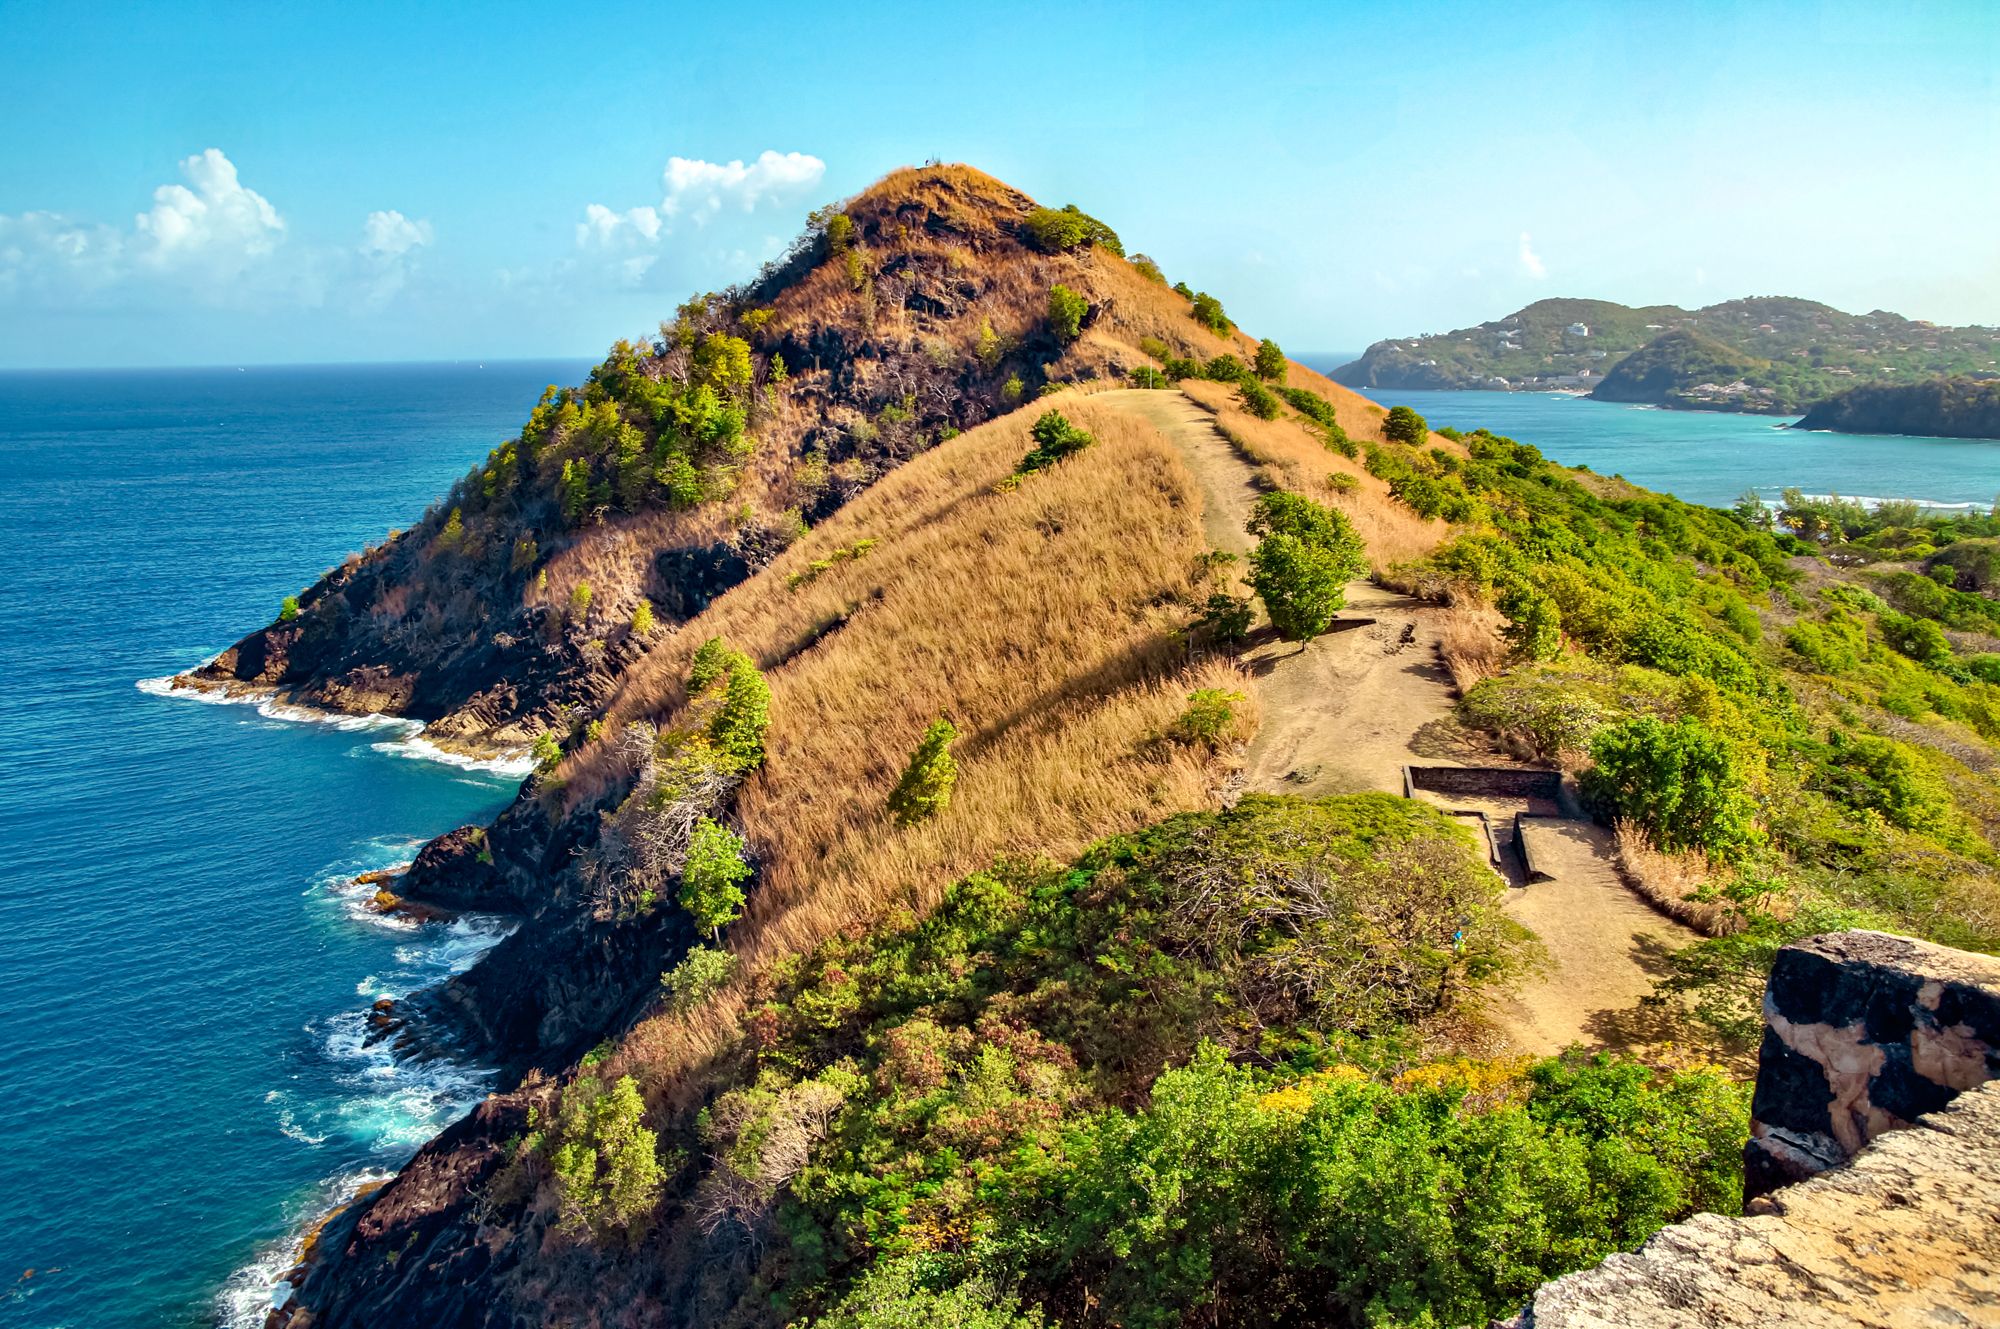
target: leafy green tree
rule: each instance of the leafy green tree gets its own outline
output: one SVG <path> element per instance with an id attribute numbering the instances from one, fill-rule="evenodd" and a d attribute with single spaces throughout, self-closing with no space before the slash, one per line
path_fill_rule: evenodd
<path id="1" fill-rule="evenodd" d="M 624 1076 L 607 1089 L 594 1075 L 585 1073 L 565 1087 L 550 1138 L 552 1167 L 558 1194 L 558 1227 L 568 1233 L 602 1238 L 619 1231 L 633 1236 L 656 1206 L 665 1174 L 657 1158 L 657 1135 L 643 1124 L 644 1102 L 632 1077 Z"/>
<path id="2" fill-rule="evenodd" d="M 959 733 L 947 718 L 940 717 L 929 725 L 888 800 L 888 809 L 899 826 L 907 826 L 941 813 L 948 808 L 957 773 L 957 764 L 949 749 Z"/>
<path id="3" fill-rule="evenodd" d="M 1075 341 L 1080 334 L 1082 322 L 1090 307 L 1085 297 L 1062 284 L 1056 284 L 1049 290 L 1048 311 L 1050 325 L 1058 340 L 1066 344 Z"/>
<path id="4" fill-rule="evenodd" d="M 643 638 L 650 636 L 656 628 L 655 615 L 649 600 L 641 599 L 634 608 L 630 623 L 630 629 L 633 635 Z"/>
<path id="5" fill-rule="evenodd" d="M 726 827 L 706 817 L 700 819 L 691 832 L 677 900 L 699 926 L 710 930 L 713 937 L 719 940 L 720 929 L 739 917 L 745 897 L 741 886 L 753 873 L 744 855 L 745 841 Z"/>
<path id="6" fill-rule="evenodd" d="M 974 354 L 982 367 L 989 371 L 995 369 L 1006 352 L 1005 342 L 995 331 L 989 319 L 982 317 Z"/>
<path id="7" fill-rule="evenodd" d="M 301 613 L 299 596 L 285 596 L 281 602 L 281 606 L 277 621 L 281 623 L 289 623 L 299 618 Z"/>
<path id="8" fill-rule="evenodd" d="M 1202 688 L 1189 692 L 1187 707 L 1169 728 L 1168 734 L 1174 741 L 1193 746 L 1219 747 L 1235 728 L 1235 705 L 1245 700 L 1244 693 L 1216 688 Z"/>
<path id="9" fill-rule="evenodd" d="M 1206 292 L 1197 292 L 1192 297 L 1191 303 L 1193 315 L 1197 322 L 1217 335 L 1226 334 L 1233 325 L 1226 315 L 1220 301 Z"/>
<path id="10" fill-rule="evenodd" d="M 690 662 L 687 684 L 690 695 L 700 694 L 726 675 L 736 654 L 720 636 L 705 639 L 695 651 Z"/>
<path id="11" fill-rule="evenodd" d="M 1286 358 L 1278 343 L 1268 338 L 1261 341 L 1256 354 L 1254 366 L 1257 377 L 1268 381 L 1283 383 L 1289 371 Z"/>
<path id="12" fill-rule="evenodd" d="M 834 211 L 823 218 L 823 227 L 830 253 L 835 256 L 844 255 L 853 243 L 855 228 L 852 219 L 842 212 Z"/>
<path id="13" fill-rule="evenodd" d="M 834 1309 L 802 1329 L 1041 1329 L 1047 1323 L 1039 1308 L 1023 1308 L 1018 1296 L 1007 1294 L 982 1276 L 955 1283 L 939 1278 L 929 1262 L 917 1256 L 878 1263 L 869 1269 Z"/>
<path id="14" fill-rule="evenodd" d="M 455 550 L 463 543 L 465 534 L 461 508 L 454 506 L 451 511 L 438 536 L 438 542 L 441 548 Z"/>
<path id="15" fill-rule="evenodd" d="M 1276 630 L 1287 640 L 1306 642 L 1327 630 L 1344 601 L 1346 584 L 1365 568 L 1361 541 L 1344 515 L 1287 490 L 1260 497 L 1247 528 L 1262 537 L 1250 557 L 1252 586 L 1262 600 Z"/>
<path id="16" fill-rule="evenodd" d="M 561 761 L 563 753 L 560 742 L 552 730 L 544 730 L 535 736 L 531 748 L 531 752 L 536 764 L 537 771 L 544 773 L 552 769 Z"/>
<path id="17" fill-rule="evenodd" d="M 1741 756 L 1729 742 L 1695 719 L 1667 722 L 1647 714 L 1601 730 L 1591 743 L 1592 766 L 1582 777 L 1584 792 L 1596 805 L 1640 825 L 1662 849 L 1699 849 L 1726 860 L 1739 857 L 1759 839 Z"/>
<path id="18" fill-rule="evenodd" d="M 1407 406 L 1396 406 L 1389 410 L 1383 426 L 1384 434 L 1389 440 L 1419 446 L 1427 440 L 1428 426 L 1423 416 Z"/>
<path id="19" fill-rule="evenodd" d="M 568 601 L 569 618 L 572 622 L 582 623 L 587 621 L 593 597 L 593 591 L 588 581 L 580 580 L 572 588 Z"/>

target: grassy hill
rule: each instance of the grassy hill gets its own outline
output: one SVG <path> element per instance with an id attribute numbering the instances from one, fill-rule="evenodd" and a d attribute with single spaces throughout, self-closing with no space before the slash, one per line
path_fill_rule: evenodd
<path id="1" fill-rule="evenodd" d="M 1637 1245 L 1667 1221 L 1738 1203 L 1747 1091 L 1711 1061 L 1753 1038 L 1762 973 L 1784 939 L 1827 928 L 1876 925 L 1985 949 L 2000 945 L 2000 613 L 1981 591 L 2000 522 L 1791 499 L 1786 512 L 1707 510 L 1555 464 L 1511 439 L 1430 432 L 1288 362 L 1086 226 L 960 167 L 896 174 L 829 215 L 749 310 L 781 309 L 746 342 L 760 393 L 745 420 L 805 453 L 685 453 L 699 468 L 736 466 L 731 494 L 680 509 L 658 489 L 619 506 L 617 431 L 602 453 L 533 423 L 458 493 L 458 540 L 547 531 L 563 562 L 524 593 L 561 600 L 561 578 L 601 578 L 622 618 L 607 630 L 590 602 L 564 625 L 598 682 L 543 732 L 538 769 L 500 818 L 431 843 L 395 889 L 419 904 L 509 911 L 521 926 L 462 977 L 377 1019 L 420 1046 L 441 1029 L 499 1062 L 503 1088 L 320 1234 L 284 1329 L 396 1324 L 959 1327 L 1470 1324 L 1512 1311 L 1541 1280 Z M 1661 959 L 1656 1056 L 1521 1055 L 1495 1046 L 1487 1002 L 1537 960 L 1480 845 L 1437 809 L 1377 791 L 1299 796 L 1317 776 L 1287 757 L 1246 793 L 1254 746 L 1279 731 L 1363 747 L 1390 707 L 1343 711 L 1339 659 L 1439 701 L 1408 742 L 1563 768 L 1617 833 L 1628 879 L 1706 937 Z M 651 349 L 615 348 L 580 403 L 646 435 L 633 400 L 697 390 L 712 337 L 669 328 Z M 881 460 L 775 547 L 757 513 L 814 458 Z M 1275 637 L 1353 591 L 1420 608 L 1442 633 L 1366 636 L 1354 614 Z M 909 269 L 954 274 L 950 344 L 929 309 L 892 337 L 886 283 Z M 934 371 L 988 392 L 990 420 L 883 449 L 884 436 L 973 407 L 910 376 Z M 672 523 L 736 520 L 730 577 L 688 560 Z M 534 438 L 533 460 L 486 505 L 484 478 Z M 583 459 L 586 507 L 572 528 L 562 503 Z M 1010 403 L 1002 373 L 1053 389 Z M 643 589 L 658 619 L 622 617 Z"/>
<path id="2" fill-rule="evenodd" d="M 2000 330 L 1978 327 L 1948 329 L 1883 311 L 1856 316 L 1813 301 L 1772 297 L 1734 300 L 1693 310 L 1670 306 L 1628 307 L 1609 302 L 1561 299 L 1539 301 L 1500 320 L 1446 333 L 1377 342 L 1360 359 L 1333 372 L 1335 380 L 1355 387 L 1429 389 L 1597 389 L 1609 383 L 1607 399 L 1699 408 L 1788 414 L 1856 383 L 1907 383 L 1940 374 L 2000 371 Z M 1649 348 L 1643 375 L 1615 373 L 1625 357 Z M 1702 356 L 1689 357 L 1691 343 L 1706 347 Z M 1714 377 L 1727 366 L 1742 371 L 1728 377 Z M 1672 372 L 1685 359 L 1688 372 Z"/>

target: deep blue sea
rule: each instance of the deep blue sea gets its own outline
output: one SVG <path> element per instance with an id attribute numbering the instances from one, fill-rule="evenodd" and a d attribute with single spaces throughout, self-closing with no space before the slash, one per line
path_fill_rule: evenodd
<path id="1" fill-rule="evenodd" d="M 138 685 L 197 663 L 274 614 L 279 600 L 394 524 L 405 524 L 525 418 L 545 384 L 578 382 L 585 364 L 559 363 L 0 375 L 0 937 L 0 1134 L 9 1162 L 0 1197 L 0 1325 L 94 1329 L 260 1323 L 298 1222 L 365 1175 L 389 1170 L 484 1092 L 476 1069 L 400 1066 L 360 1038 L 368 1003 L 442 977 L 501 935 L 490 919 L 417 929 L 374 919 L 343 886 L 356 872 L 408 859 L 424 838 L 499 809 L 519 776 L 439 764 L 403 742 L 408 726 L 296 722 L 237 706 L 150 695 Z"/>
<path id="2" fill-rule="evenodd" d="M 141 688 L 220 649 L 342 556 L 412 518 L 525 417 L 545 383 L 579 381 L 584 362 L 0 375 L 0 1105 L 9 1181 L 0 1191 L 0 1325 L 104 1329 L 260 1324 L 300 1223 L 367 1176 L 385 1174 L 485 1091 L 476 1068 L 401 1065 L 362 1042 L 366 1006 L 462 967 L 501 934 L 491 919 L 416 930 L 372 917 L 346 884 L 357 872 L 406 860 L 426 837 L 498 810 L 518 777 L 431 761 L 401 723 L 307 722 L 253 706 L 206 704 Z M 1398 393 L 1437 424 L 1490 427 L 1575 463 L 1704 502 L 1727 503 L 1748 487 L 1988 503 L 2000 488 L 2000 444 L 1800 434 L 1752 417 L 1651 411 L 1538 394 Z"/>

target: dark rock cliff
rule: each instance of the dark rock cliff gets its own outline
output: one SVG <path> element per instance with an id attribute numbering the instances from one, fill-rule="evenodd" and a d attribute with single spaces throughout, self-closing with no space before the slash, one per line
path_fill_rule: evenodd
<path id="1" fill-rule="evenodd" d="M 2000 439 L 2000 378 L 1942 377 L 1911 385 L 1862 385 L 1815 404 L 1795 426 L 1800 429 L 1861 433 Z"/>

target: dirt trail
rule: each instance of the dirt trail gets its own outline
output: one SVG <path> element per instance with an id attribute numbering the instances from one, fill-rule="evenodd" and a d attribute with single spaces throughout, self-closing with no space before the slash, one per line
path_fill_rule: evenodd
<path id="1" fill-rule="evenodd" d="M 1262 640 L 1242 656 L 1255 685 L 1264 718 L 1246 756 L 1245 785 L 1252 790 L 1306 794 L 1402 790 L 1401 767 L 1408 763 L 1463 764 L 1434 745 L 1453 714 L 1455 695 L 1436 648 L 1443 610 L 1363 581 L 1356 581 L 1335 630 L 1306 645 Z M 1590 823 L 1554 820 L 1530 824 L 1536 866 L 1555 879 L 1508 888 L 1505 910 L 1544 942 L 1548 963 L 1511 994 L 1496 994 L 1487 1013 L 1506 1046 L 1539 1056 L 1570 1045 L 1615 1046 L 1651 1041 L 1638 1001 L 1650 992 L 1665 955 L 1696 935 L 1651 909 L 1619 880 L 1608 835 Z M 1204 494 L 1203 528 L 1211 546 L 1243 557 L 1252 545 L 1244 526 L 1259 493 L 1252 468 L 1216 430 L 1211 416 L 1177 392 L 1114 389 L 1092 398 L 1147 420 L 1178 448 Z M 1496 833 L 1513 823 L 1494 816 Z"/>

